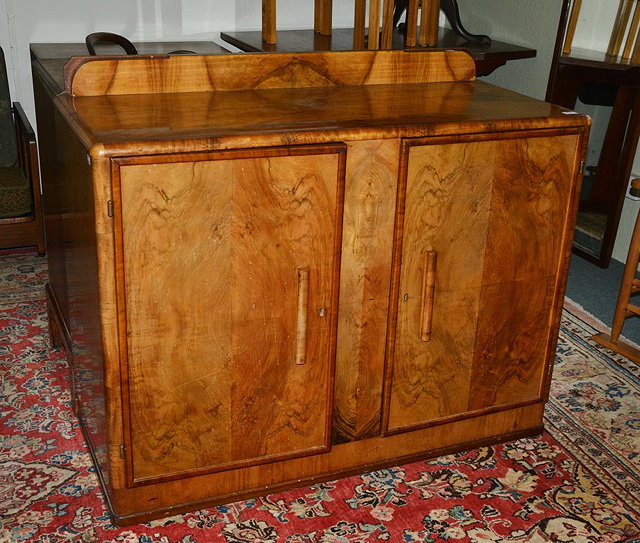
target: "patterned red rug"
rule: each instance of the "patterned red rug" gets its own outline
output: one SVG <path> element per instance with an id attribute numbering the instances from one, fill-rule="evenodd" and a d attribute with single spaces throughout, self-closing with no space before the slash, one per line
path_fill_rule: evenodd
<path id="1" fill-rule="evenodd" d="M 47 543 L 65 542 L 190 543 L 215 542 L 242 543 L 276 542 L 297 543 L 412 542 L 573 542 L 582 543 L 640 541 L 640 402 L 639 367 L 591 343 L 587 338 L 595 331 L 573 314 L 564 312 L 551 397 L 546 413 L 546 432 L 538 439 L 525 439 L 406 465 L 125 528 L 116 528 L 110 523 L 77 422 L 71 411 L 68 371 L 62 351 L 49 349 L 43 287 L 46 277 L 46 261 L 29 252 L 0 252 L 0 541 Z"/>

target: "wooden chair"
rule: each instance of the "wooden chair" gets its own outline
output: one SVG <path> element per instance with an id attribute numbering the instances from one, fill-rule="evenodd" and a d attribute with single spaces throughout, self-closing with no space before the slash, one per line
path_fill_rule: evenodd
<path id="1" fill-rule="evenodd" d="M 85 43 L 89 54 L 93 56 L 97 55 L 96 48 L 99 44 L 115 44 L 121 47 L 127 55 L 137 55 L 138 53 L 136 48 L 128 39 L 121 35 L 107 32 L 95 32 L 86 36 Z"/>
<path id="2" fill-rule="evenodd" d="M 20 104 L 15 101 L 11 107 L 4 53 L 0 47 L 0 249 L 35 245 L 40 256 L 45 253 L 45 243 L 39 177 L 38 156 L 35 134 Z"/>
<path id="3" fill-rule="evenodd" d="M 640 63 L 640 35 L 638 31 L 640 27 L 640 3 L 636 0 L 620 0 L 609 43 L 606 53 L 611 61 L 627 62 L 635 64 Z M 574 0 L 571 4 L 571 9 L 562 51 L 562 55 L 567 56 L 571 54 L 572 46 L 582 5 L 582 0 Z"/>
<path id="4" fill-rule="evenodd" d="M 592 336 L 593 340 L 618 353 L 640 364 L 640 349 L 620 338 L 624 323 L 627 318 L 633 316 L 640 316 L 640 307 L 632 302 L 632 296 L 640 292 L 640 280 L 637 276 L 640 262 L 640 213 L 638 213 L 629 248 L 614 315 L 610 335 L 603 332 Z M 631 190 L 640 196 L 640 179 L 634 179 L 631 184 Z"/>
<path id="5" fill-rule="evenodd" d="M 353 49 L 391 49 L 394 27 L 394 21 L 406 8 L 406 47 L 413 47 L 417 45 L 426 46 L 433 46 L 437 43 L 440 0 L 409 0 L 405 1 L 391 0 L 355 0 L 354 9 L 354 28 Z M 265 44 L 276 44 L 277 37 L 276 24 L 276 0 L 262 0 L 262 39 Z M 314 31 L 321 35 L 330 36 L 332 31 L 332 0 L 315 0 L 314 11 Z M 367 2 L 369 14 L 367 22 Z M 421 2 L 422 8 L 418 9 Z"/>

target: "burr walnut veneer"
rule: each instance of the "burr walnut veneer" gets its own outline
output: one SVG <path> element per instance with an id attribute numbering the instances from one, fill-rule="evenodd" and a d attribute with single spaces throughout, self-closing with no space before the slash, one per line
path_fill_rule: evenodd
<path id="1" fill-rule="evenodd" d="M 61 70 L 64 59 L 41 58 L 42 46 L 33 52 L 50 274 L 48 291 L 52 340 L 65 345 L 73 378 L 73 400 L 115 519 L 122 524 L 261 494 L 540 431 L 556 343 L 589 119 L 554 106 L 475 81 L 473 60 L 463 52 L 367 52 L 74 58 Z"/>

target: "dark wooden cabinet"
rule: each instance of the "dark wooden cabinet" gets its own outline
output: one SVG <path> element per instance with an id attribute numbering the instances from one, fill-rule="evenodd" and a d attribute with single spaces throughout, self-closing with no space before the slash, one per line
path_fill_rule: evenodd
<path id="1" fill-rule="evenodd" d="M 589 120 L 582 115 L 564 115 L 560 108 L 474 81 L 472 59 L 462 52 L 376 52 L 70 60 L 63 88 L 35 55 L 34 66 L 40 128 L 47 228 L 51 228 L 49 303 L 53 341 L 65 344 L 74 380 L 74 401 L 116 522 L 123 524 L 539 432 L 554 356 Z"/>

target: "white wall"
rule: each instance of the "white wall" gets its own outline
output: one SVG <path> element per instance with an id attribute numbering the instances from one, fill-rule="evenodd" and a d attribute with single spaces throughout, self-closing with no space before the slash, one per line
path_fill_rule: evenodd
<path id="1" fill-rule="evenodd" d="M 507 62 L 505 66 L 499 68 L 492 74 L 483 79 L 494 84 L 540 99 L 544 99 L 561 9 L 562 0 L 459 0 L 459 4 L 462 22 L 470 32 L 489 35 L 493 39 L 536 49 L 538 54 L 534 58 Z"/>
<path id="2" fill-rule="evenodd" d="M 596 50 L 597 51 L 606 51 L 607 49 L 618 7 L 618 0 L 583 0 L 582 6 L 573 42 L 573 46 Z"/>

